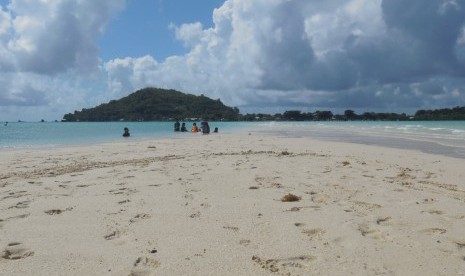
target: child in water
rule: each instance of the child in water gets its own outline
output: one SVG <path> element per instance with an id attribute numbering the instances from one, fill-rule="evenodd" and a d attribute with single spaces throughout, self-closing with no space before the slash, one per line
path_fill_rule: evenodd
<path id="1" fill-rule="evenodd" d="M 193 125 L 191 131 L 191 132 L 196 133 L 199 131 L 197 126 L 196 123 L 193 123 Z"/>

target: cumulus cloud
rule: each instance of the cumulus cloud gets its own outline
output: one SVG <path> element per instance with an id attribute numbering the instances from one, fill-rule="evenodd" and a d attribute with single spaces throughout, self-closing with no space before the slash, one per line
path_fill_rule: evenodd
<path id="1" fill-rule="evenodd" d="M 213 13 L 214 27 L 203 30 L 199 22 L 173 27 L 177 38 L 190 50 L 188 54 L 159 63 L 153 60 L 149 61 L 150 65 L 140 72 L 135 65 L 148 58 L 135 59 L 131 74 L 115 78 L 112 67 L 107 67 L 111 79 L 126 79 L 124 89 L 128 90 L 142 84 L 177 88 L 223 98 L 229 104 L 248 106 L 286 105 L 340 107 L 367 109 L 407 109 L 464 104 L 465 62 L 465 2 L 461 0 L 452 1 L 434 0 L 426 2 L 419 0 L 404 1 L 400 0 L 339 0 L 319 1 L 297 0 L 229 0 Z"/>
<path id="2" fill-rule="evenodd" d="M 52 111 L 62 96 L 67 96 L 71 99 L 76 98 L 70 93 L 82 93 L 81 84 L 75 84 L 75 89 L 67 90 L 68 83 L 73 79 L 78 79 L 82 76 L 90 77 L 99 74 L 99 51 L 97 47 L 97 39 L 104 31 L 106 25 L 113 14 L 124 7 L 124 0 L 101 1 L 85 0 L 80 1 L 58 0 L 51 1 L 17 0 L 12 0 L 5 6 L 1 6 L 0 15 L 0 82 L 3 88 L 0 92 L 0 106 L 6 109 L 7 106 L 45 106 Z"/>
<path id="3" fill-rule="evenodd" d="M 106 101 L 124 96 L 142 87 L 151 86 L 175 89 L 222 99 L 226 104 L 238 106 L 244 111 L 295 107 L 303 109 L 330 108 L 354 108 L 361 111 L 368 110 L 398 111 L 451 106 L 465 104 L 465 0 L 324 0 L 226 0 L 223 5 L 212 12 L 213 26 L 207 29 L 197 22 L 168 26 L 180 43 L 186 47 L 186 54 L 169 57 L 159 62 L 151 56 L 118 58 L 104 62 L 100 65 L 101 74 L 97 73 L 98 57 L 96 39 L 103 31 L 111 15 L 124 5 L 124 1 L 70 1 L 62 0 L 50 1 L 14 0 L 0 11 L 0 68 L 3 72 L 33 74 L 56 79 L 72 72 L 94 72 L 101 82 L 99 88 L 107 93 L 98 95 L 99 100 Z M 20 86 L 10 83 L 10 93 L 0 92 L 0 104 L 24 103 L 40 105 L 44 103 L 19 91 L 27 90 L 27 84 Z M 91 98 L 93 91 L 80 83 L 68 83 L 67 94 L 83 93 Z M 41 91 L 36 82 L 29 91 Z"/>
<path id="4" fill-rule="evenodd" d="M 122 0 L 114 1 L 70 1 L 64 0 L 50 1 L 14 0 L 7 6 L 10 13 L 10 23 L 8 43 L 2 45 L 13 55 L 18 71 L 49 75 L 63 72 L 69 70 L 75 70 L 81 72 L 85 70 L 96 70 L 98 63 L 98 49 L 96 45 L 96 39 L 103 33 L 104 28 L 112 14 L 123 7 L 124 3 Z"/>

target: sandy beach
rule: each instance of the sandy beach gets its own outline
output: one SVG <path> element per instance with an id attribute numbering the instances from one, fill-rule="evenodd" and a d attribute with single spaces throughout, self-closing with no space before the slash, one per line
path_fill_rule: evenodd
<path id="1" fill-rule="evenodd" d="M 429 154 L 418 151 L 307 139 L 245 134 L 190 135 L 179 139 L 126 139 L 118 143 L 38 149 L 6 150 L 0 153 L 0 275 L 465 275 L 465 159 Z"/>

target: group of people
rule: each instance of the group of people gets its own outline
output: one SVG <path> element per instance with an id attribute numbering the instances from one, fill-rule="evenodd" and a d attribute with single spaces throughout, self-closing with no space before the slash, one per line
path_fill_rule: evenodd
<path id="1" fill-rule="evenodd" d="M 210 127 L 208 123 L 209 122 L 204 121 L 202 122 L 201 123 L 201 127 L 199 128 L 196 123 L 193 123 L 191 130 L 192 133 L 196 133 L 200 132 L 204 134 L 209 134 L 210 132 Z M 174 122 L 174 131 L 177 132 L 187 132 L 186 124 L 183 122 L 181 125 L 179 121 Z M 124 129 L 123 137 L 130 137 L 129 129 L 126 126 Z M 215 127 L 213 133 L 218 133 L 218 127 Z"/>
<path id="2" fill-rule="evenodd" d="M 201 121 L 201 127 L 199 128 L 196 123 L 193 123 L 191 130 L 192 133 L 195 133 L 200 132 L 204 134 L 209 134 L 210 132 L 210 127 L 207 121 L 203 121 L 202 123 Z M 187 132 L 187 130 L 186 126 L 184 122 L 181 125 L 179 121 L 176 121 L 174 124 L 174 131 L 177 132 Z M 216 127 L 213 132 L 216 133 L 218 132 L 218 128 Z"/>
<path id="3" fill-rule="evenodd" d="M 181 126 L 179 122 L 180 121 L 176 121 L 174 125 L 174 131 L 188 132 L 187 131 L 187 129 L 185 123 L 183 122 Z"/>

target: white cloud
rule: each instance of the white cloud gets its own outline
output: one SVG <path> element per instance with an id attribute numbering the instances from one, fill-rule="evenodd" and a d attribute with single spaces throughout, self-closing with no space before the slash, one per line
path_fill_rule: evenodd
<path id="1" fill-rule="evenodd" d="M 199 43 L 203 33 L 203 28 L 201 23 L 197 22 L 196 23 L 184 24 L 179 27 L 172 25 L 171 28 L 175 30 L 175 34 L 177 39 L 184 42 L 185 47 L 190 47 L 194 46 Z"/>
<path id="2" fill-rule="evenodd" d="M 259 0 L 255 1 L 229 0 L 213 12 L 214 27 L 209 29 L 201 29 L 199 23 L 186 24 L 175 28 L 177 38 L 191 49 L 187 55 L 170 58 L 160 64 L 152 60 L 152 67 L 139 70 L 134 66 L 131 81 L 125 81 L 134 88 L 146 85 L 174 88 L 187 92 L 204 93 L 214 98 L 220 97 L 230 105 L 259 106 L 317 106 L 375 109 L 391 108 L 406 109 L 456 104 L 458 94 L 464 94 L 463 58 L 459 58 L 463 48 L 455 47 L 462 39 L 465 19 L 465 1 L 430 1 L 427 6 L 420 0 L 409 1 L 353 0 L 306 1 L 302 0 Z M 414 88 L 410 87 L 409 83 L 420 83 Z M 442 95 L 433 97 L 432 90 Z M 454 97 L 450 96 L 448 91 L 454 91 Z M 441 89 L 443 85 L 449 86 L 447 90 Z M 134 91 L 127 86 L 126 91 Z"/>
<path id="3" fill-rule="evenodd" d="M 9 62 L 3 59 L 2 62 L 15 64 L 17 71 L 35 73 L 44 75 L 57 74 L 72 70 L 80 73 L 90 70 L 96 70 L 98 63 L 98 49 L 96 45 L 96 40 L 103 31 L 111 15 L 124 6 L 124 0 L 110 1 L 93 1 L 89 0 L 75 1 L 62 0 L 50 1 L 18 0 L 12 0 L 0 15 L 1 25 L 0 33 L 2 40 L 2 50 L 9 52 L 3 58 L 10 58 Z"/>

